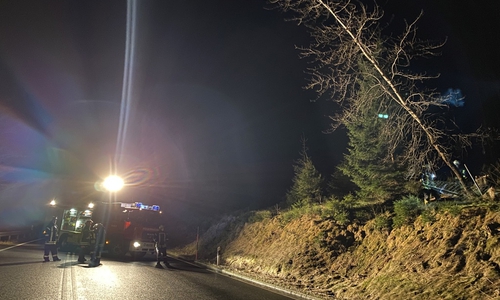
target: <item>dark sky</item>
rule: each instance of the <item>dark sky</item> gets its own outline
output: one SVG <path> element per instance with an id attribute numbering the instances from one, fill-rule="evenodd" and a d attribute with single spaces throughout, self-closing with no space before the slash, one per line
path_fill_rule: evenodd
<path id="1" fill-rule="evenodd" d="M 264 208 L 281 201 L 291 183 L 293 162 L 299 157 L 301 135 L 306 137 L 310 156 L 326 178 L 341 158 L 345 145 L 345 138 L 342 132 L 324 136 L 332 106 L 325 101 L 311 102 L 315 95 L 304 90 L 307 62 L 299 59 L 295 46 L 307 45 L 308 36 L 304 29 L 284 20 L 285 16 L 280 11 L 264 9 L 266 2 L 258 0 L 195 0 L 177 1 L 138 1 L 131 77 L 129 116 L 124 133 L 124 143 L 117 167 L 118 173 L 127 176 L 129 185 L 117 195 L 121 200 L 157 203 L 175 220 L 190 220 L 242 208 Z M 102 197 L 93 184 L 108 175 L 116 153 L 124 75 L 127 9 L 126 1 L 33 1 L 0 1 L 0 204 L 0 224 L 14 224 L 37 216 L 36 208 L 54 197 L 66 201 Z M 472 127 L 484 121 L 483 102 L 498 106 L 500 65 L 496 52 L 500 45 L 497 24 L 489 22 L 500 13 L 497 1 L 478 1 L 458 5 L 450 0 L 397 1 L 385 0 L 379 3 L 387 8 L 387 20 L 394 29 L 402 25 L 402 18 L 415 18 L 421 9 L 426 10 L 420 26 L 424 37 L 438 40 L 449 37 L 441 56 L 419 66 L 442 73 L 441 79 L 431 83 L 444 92 L 449 88 L 460 88 L 466 97 L 466 105 L 456 116 Z"/>

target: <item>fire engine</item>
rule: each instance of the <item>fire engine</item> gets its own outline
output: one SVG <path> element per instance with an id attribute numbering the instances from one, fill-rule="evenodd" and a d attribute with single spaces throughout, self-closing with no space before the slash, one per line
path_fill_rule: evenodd
<path id="1" fill-rule="evenodd" d="M 62 251 L 75 251 L 79 246 L 82 228 L 87 220 L 91 220 L 95 223 L 102 223 L 106 229 L 106 240 L 103 253 L 119 257 L 124 256 L 128 253 L 134 258 L 138 258 L 142 257 L 148 253 L 154 253 L 155 249 L 154 244 L 154 238 L 158 231 L 159 225 L 162 225 L 162 212 L 159 205 L 148 205 L 140 202 L 128 203 L 119 202 L 109 203 L 96 203 L 91 207 L 79 210 L 75 208 L 64 209 L 62 214 L 59 238 L 58 244 Z"/>

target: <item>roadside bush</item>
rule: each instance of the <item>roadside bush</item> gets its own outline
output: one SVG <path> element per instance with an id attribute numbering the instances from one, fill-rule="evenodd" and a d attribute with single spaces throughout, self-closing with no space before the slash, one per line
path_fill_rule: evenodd
<path id="1" fill-rule="evenodd" d="M 261 222 L 265 220 L 271 219 L 272 215 L 272 213 L 268 210 L 263 210 L 261 211 L 256 211 L 248 218 L 248 222 L 251 223 Z"/>
<path id="2" fill-rule="evenodd" d="M 338 222 L 339 224 L 344 225 L 350 221 L 349 217 L 349 213 L 347 209 L 345 204 L 334 196 L 331 196 L 325 203 L 321 212 L 321 217 L 325 219 L 326 218 L 331 218 Z"/>
<path id="3" fill-rule="evenodd" d="M 349 214 L 346 210 L 342 210 L 342 211 L 337 212 L 333 217 L 336 222 L 341 225 L 345 225 L 349 223 L 350 221 Z"/>
<path id="4" fill-rule="evenodd" d="M 281 224 L 284 225 L 288 224 L 291 221 L 297 219 L 306 214 L 310 212 L 310 208 L 308 204 L 304 204 L 304 205 L 300 202 L 293 204 L 289 209 L 285 211 L 279 216 Z"/>
<path id="5" fill-rule="evenodd" d="M 430 209 L 424 209 L 421 214 L 422 221 L 425 223 L 431 223 L 436 221 L 436 218 L 434 210 Z"/>
<path id="6" fill-rule="evenodd" d="M 389 213 L 387 212 L 385 212 L 385 213 L 377 215 L 374 220 L 374 228 L 381 231 L 383 230 L 387 230 L 391 229 L 391 217 Z"/>
<path id="7" fill-rule="evenodd" d="M 417 196 L 413 195 L 409 195 L 404 197 L 400 200 L 394 202 L 394 211 L 395 215 L 393 219 L 393 224 L 395 228 L 400 227 L 414 222 L 415 220 L 420 214 L 422 210 L 422 205 L 420 200 Z"/>
<path id="8" fill-rule="evenodd" d="M 460 215 L 462 208 L 462 206 L 456 203 L 452 203 L 450 202 L 448 203 L 444 203 L 439 206 L 439 209 L 446 212 L 450 213 L 451 215 L 456 217 L 456 216 Z"/>
<path id="9" fill-rule="evenodd" d="M 358 220 L 360 222 L 364 223 L 372 219 L 373 219 L 373 214 L 365 208 L 361 208 L 363 209 L 358 209 L 354 211 L 355 219 Z"/>

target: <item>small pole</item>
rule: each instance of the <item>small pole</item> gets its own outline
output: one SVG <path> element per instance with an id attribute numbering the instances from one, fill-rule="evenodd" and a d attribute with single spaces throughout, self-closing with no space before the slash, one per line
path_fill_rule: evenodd
<path id="1" fill-rule="evenodd" d="M 216 262 L 217 266 L 219 266 L 220 260 L 220 252 L 221 248 L 220 245 L 217 249 L 217 264 Z"/>
<path id="2" fill-rule="evenodd" d="M 198 259 L 198 251 L 199 235 L 199 225 L 197 228 L 196 243 L 195 261 L 199 260 Z"/>

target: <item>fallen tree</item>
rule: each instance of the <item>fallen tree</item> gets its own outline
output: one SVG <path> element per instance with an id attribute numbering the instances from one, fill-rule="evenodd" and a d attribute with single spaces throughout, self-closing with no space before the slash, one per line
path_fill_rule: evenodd
<path id="1" fill-rule="evenodd" d="M 330 130 L 335 130 L 341 125 L 345 125 L 359 117 L 359 112 L 368 106 L 379 105 L 379 113 L 384 113 L 387 117 L 387 124 L 381 132 L 380 136 L 389 146 L 385 160 L 394 161 L 395 157 L 407 166 L 407 178 L 414 178 L 420 175 L 424 165 L 440 166 L 444 164 L 451 170 L 465 193 L 471 195 L 470 191 L 461 174 L 453 164 L 453 145 L 459 143 L 467 147 L 471 146 L 471 137 L 485 137 L 480 131 L 472 134 L 451 134 L 451 130 L 443 125 L 448 123 L 441 114 L 431 113 L 430 107 L 448 107 L 448 98 L 441 95 L 434 90 L 422 86 L 422 82 L 437 76 L 413 72 L 410 67 L 415 58 L 433 56 L 443 43 L 434 44 L 418 39 L 416 24 L 422 13 L 412 23 L 405 22 L 405 28 L 399 36 L 384 37 L 380 23 L 384 13 L 375 2 L 371 8 L 360 2 L 349 0 L 269 0 L 272 4 L 286 12 L 292 12 L 291 20 L 307 27 L 314 41 L 308 47 L 300 47 L 302 57 L 311 60 L 311 66 L 308 70 L 311 79 L 305 88 L 315 90 L 319 98 L 325 95 L 339 104 L 340 110 L 330 117 L 333 122 Z M 372 97 L 363 102 L 352 96 L 359 88 L 359 78 L 371 78 L 372 89 L 384 94 L 379 97 Z M 360 65 L 368 66 L 360 69 Z M 390 103 L 382 100 L 389 99 Z"/>

